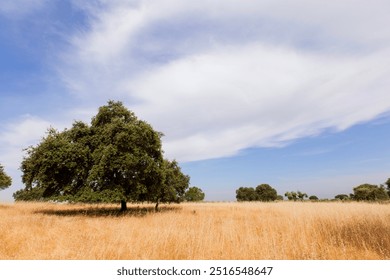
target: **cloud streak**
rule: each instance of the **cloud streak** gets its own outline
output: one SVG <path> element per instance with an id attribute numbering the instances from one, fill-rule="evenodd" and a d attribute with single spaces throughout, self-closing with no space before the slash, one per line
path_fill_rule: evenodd
<path id="1" fill-rule="evenodd" d="M 176 0 L 150 1 L 100 1 L 100 6 L 86 9 L 91 16 L 90 27 L 76 34 L 70 39 L 71 45 L 59 66 L 63 80 L 74 94 L 82 98 L 104 102 L 110 98 L 121 99 L 142 118 L 165 133 L 164 148 L 168 156 L 187 161 L 229 156 L 249 147 L 281 146 L 297 138 L 317 135 L 327 129 L 342 130 L 359 123 L 369 121 L 390 111 L 390 102 L 388 98 L 390 68 L 387 59 L 390 53 L 390 36 L 383 27 L 390 24 L 390 20 L 384 12 L 389 5 L 386 1 L 377 0 L 367 5 L 365 1 L 316 2 L 301 0 L 293 3 L 284 1 L 240 1 L 240 5 L 235 1 L 205 1 L 187 2 Z"/>
<path id="2" fill-rule="evenodd" d="M 289 49 L 267 47 L 256 45 L 225 50 L 221 48 L 216 52 L 191 57 L 165 65 L 144 77 L 130 83 L 132 87 L 129 91 L 136 93 L 138 98 L 145 101 L 136 107 L 139 112 L 161 128 L 167 135 L 166 150 L 184 160 L 201 159 L 231 155 L 242 149 L 255 146 L 278 146 L 297 138 L 315 135 L 328 128 L 342 130 L 358 123 L 370 120 L 390 109 L 387 92 L 390 85 L 385 81 L 390 69 L 380 67 L 383 54 L 365 57 L 332 57 L 295 52 Z"/>

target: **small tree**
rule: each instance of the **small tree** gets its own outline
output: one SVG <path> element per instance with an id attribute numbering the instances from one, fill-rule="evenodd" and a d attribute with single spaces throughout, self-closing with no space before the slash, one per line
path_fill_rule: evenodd
<path id="1" fill-rule="evenodd" d="M 293 191 L 291 192 L 286 192 L 285 195 L 288 199 L 288 200 L 292 200 L 296 201 L 298 197 L 298 196 L 297 192 Z"/>
<path id="2" fill-rule="evenodd" d="M 288 199 L 289 200 L 293 200 L 293 196 L 292 196 L 291 192 L 287 192 L 284 194 Z"/>
<path id="3" fill-rule="evenodd" d="M 236 197 L 237 201 L 256 201 L 257 199 L 257 195 L 255 190 L 251 187 L 240 187 L 240 188 L 236 190 Z"/>
<path id="4" fill-rule="evenodd" d="M 200 201 L 204 200 L 205 196 L 204 192 L 199 188 L 195 186 L 194 186 L 192 187 L 191 187 L 186 191 L 185 196 L 184 195 L 186 201 L 193 202 Z"/>
<path id="5" fill-rule="evenodd" d="M 307 194 L 299 191 L 297 193 L 298 198 L 302 201 L 305 200 L 303 199 L 308 197 L 308 195 Z"/>
<path id="6" fill-rule="evenodd" d="M 7 188 L 12 185 L 12 181 L 11 177 L 6 174 L 4 170 L 4 168 L 0 163 L 0 190 L 2 190 Z"/>
<path id="7" fill-rule="evenodd" d="M 297 193 L 294 191 L 292 191 L 291 194 L 293 200 L 296 201 L 297 199 Z"/>
<path id="8" fill-rule="evenodd" d="M 319 200 L 317 196 L 313 195 L 312 195 L 308 198 L 310 199 L 308 200 L 315 201 Z"/>
<path id="9" fill-rule="evenodd" d="M 339 194 L 335 196 L 335 199 L 338 199 L 343 201 L 344 200 L 348 200 L 349 198 L 349 196 L 345 194 Z"/>
<path id="10" fill-rule="evenodd" d="M 267 184 L 261 184 L 256 187 L 255 191 L 257 195 L 257 199 L 261 201 L 273 201 L 277 199 L 277 191 L 269 185 Z"/>

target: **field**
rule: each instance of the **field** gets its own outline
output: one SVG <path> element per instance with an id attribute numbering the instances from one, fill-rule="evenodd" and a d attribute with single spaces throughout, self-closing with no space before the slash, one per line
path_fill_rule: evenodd
<path id="1" fill-rule="evenodd" d="M 273 259 L 277 260 L 334 259 L 350 260 L 355 259 L 390 259 L 390 204 L 384 204 L 323 202 L 319 203 L 303 202 L 278 202 L 276 203 L 207 203 L 171 205 L 162 205 L 160 213 L 153 212 L 153 205 L 129 205 L 129 211 L 123 214 L 118 211 L 119 205 L 68 205 L 32 203 L 0 204 L 0 259 L 39 259 L 88 259 L 92 260 L 143 259 L 153 260 L 174 259 L 190 260 L 195 259 L 207 260 L 216 259 Z"/>

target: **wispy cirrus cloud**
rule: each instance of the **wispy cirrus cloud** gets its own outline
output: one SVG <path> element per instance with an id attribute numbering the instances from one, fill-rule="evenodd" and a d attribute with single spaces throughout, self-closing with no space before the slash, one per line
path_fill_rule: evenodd
<path id="1" fill-rule="evenodd" d="M 63 63 L 59 65 L 63 80 L 75 96 L 102 102 L 110 98 L 121 99 L 140 116 L 165 133 L 164 146 L 169 156 L 188 161 L 233 155 L 245 148 L 283 145 L 297 138 L 315 135 L 326 129 L 342 130 L 359 123 L 372 120 L 390 110 L 390 102 L 387 96 L 390 85 L 387 78 L 389 74 L 390 35 L 384 29 L 390 22 L 385 12 L 388 3 L 380 0 L 371 2 L 359 1 L 316 2 L 303 0 L 291 2 L 283 1 L 241 1 L 239 6 L 236 1 L 198 1 L 189 3 L 177 0 L 151 1 L 99 1 L 99 5 L 83 7 L 91 16 L 89 28 L 74 35 Z"/>

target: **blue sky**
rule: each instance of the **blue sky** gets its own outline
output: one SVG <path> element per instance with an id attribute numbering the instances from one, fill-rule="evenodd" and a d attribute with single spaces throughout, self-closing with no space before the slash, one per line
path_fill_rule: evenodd
<path id="1" fill-rule="evenodd" d="M 390 135 L 390 63 L 389 2 L 384 0 L 364 1 L 360 0 L 318 1 L 300 0 L 226 1 L 208 0 L 191 1 L 175 0 L 96 0 L 92 1 L 70 0 L 3 0 L 0 7 L 0 162 L 13 180 L 13 185 L 0 193 L 0 201 L 12 201 L 12 193 L 23 187 L 19 168 L 24 148 L 38 143 L 50 126 L 60 129 L 69 128 L 74 120 L 88 121 L 108 99 L 120 100 L 140 118 L 145 120 L 164 133 L 163 144 L 166 157 L 178 160 L 184 172 L 191 176 L 191 184 L 204 189 L 207 200 L 235 200 L 235 189 L 241 186 L 256 186 L 262 183 L 269 183 L 281 193 L 298 189 L 323 198 L 331 198 L 338 194 L 352 192 L 352 188 L 362 183 L 381 184 L 390 177 L 390 150 L 387 143 Z"/>

